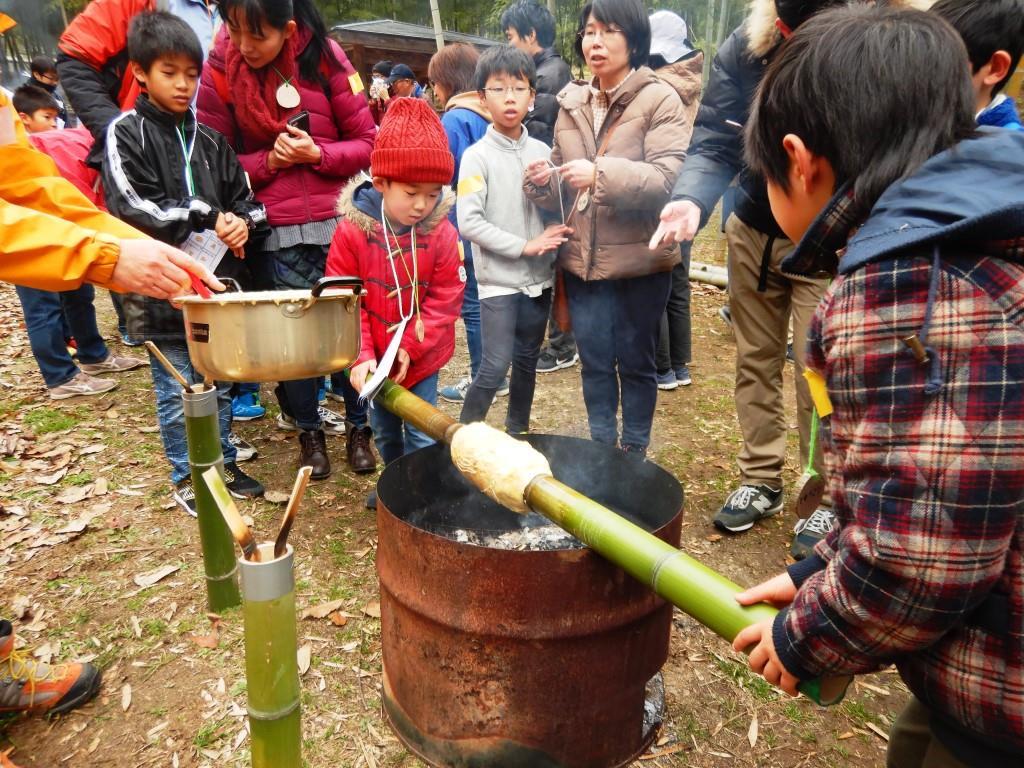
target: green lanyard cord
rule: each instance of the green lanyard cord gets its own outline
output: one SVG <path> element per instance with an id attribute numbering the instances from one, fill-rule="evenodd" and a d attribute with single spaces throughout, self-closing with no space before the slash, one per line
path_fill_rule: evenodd
<path id="1" fill-rule="evenodd" d="M 185 159 L 184 167 L 185 179 L 188 193 L 190 197 L 195 197 L 195 186 L 191 166 L 192 147 L 187 144 L 185 134 L 184 123 L 178 125 L 178 133 Z M 195 137 L 193 137 L 193 145 L 194 147 Z"/>
<path id="2" fill-rule="evenodd" d="M 818 474 L 813 465 L 817 447 L 817 440 L 820 421 L 816 407 L 812 406 L 812 413 L 810 442 L 807 462 L 804 472 L 813 475 Z"/>

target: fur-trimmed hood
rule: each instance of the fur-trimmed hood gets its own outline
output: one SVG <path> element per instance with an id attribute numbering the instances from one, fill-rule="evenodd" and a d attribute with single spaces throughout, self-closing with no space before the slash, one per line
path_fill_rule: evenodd
<path id="1" fill-rule="evenodd" d="M 748 42 L 748 52 L 755 57 L 764 57 L 784 40 L 775 25 L 778 15 L 774 0 L 752 0 L 749 12 L 744 24 Z M 935 0 L 890 0 L 890 5 L 926 10 L 934 4 Z"/>
<path id="2" fill-rule="evenodd" d="M 359 207 L 355 199 L 357 195 L 377 198 L 375 207 L 379 208 L 380 194 L 373 188 L 372 183 L 364 178 L 356 178 L 348 183 L 342 190 L 337 201 L 337 213 L 357 227 L 369 237 L 382 223 L 378 215 L 370 215 Z M 417 227 L 423 233 L 431 232 L 443 221 L 454 204 L 456 198 L 448 186 L 442 188 L 442 195 L 434 209 Z"/>

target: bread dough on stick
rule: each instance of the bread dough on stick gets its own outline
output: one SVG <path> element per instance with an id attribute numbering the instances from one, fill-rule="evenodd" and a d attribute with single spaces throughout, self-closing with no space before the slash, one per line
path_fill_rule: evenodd
<path id="1" fill-rule="evenodd" d="M 531 481 L 539 475 L 551 476 L 550 465 L 545 457 L 528 443 L 514 438 L 482 422 L 476 422 L 462 427 L 455 432 L 451 442 L 451 455 L 454 464 L 477 488 L 500 504 L 518 513 L 524 514 L 530 511 L 524 500 L 526 490 Z"/>

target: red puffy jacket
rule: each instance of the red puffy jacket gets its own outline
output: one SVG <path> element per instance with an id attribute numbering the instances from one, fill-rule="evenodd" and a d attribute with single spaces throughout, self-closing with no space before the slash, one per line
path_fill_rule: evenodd
<path id="1" fill-rule="evenodd" d="M 292 225 L 333 218 L 339 192 L 348 179 L 368 167 L 376 130 L 359 77 L 341 49 L 333 40 L 330 44 L 342 67 L 331 65 L 326 73 L 328 80 L 327 88 L 296 77 L 296 84 L 301 97 L 301 109 L 310 112 L 310 135 L 323 153 L 318 165 L 301 164 L 276 171 L 269 170 L 266 162 L 273 143 L 256 144 L 240 132 L 230 95 L 231 83 L 226 82 L 225 69 L 226 48 L 231 44 L 224 27 L 216 40 L 202 75 L 197 104 L 199 121 L 227 136 L 249 178 L 256 198 L 265 205 L 271 226 Z M 310 33 L 300 26 L 298 55 L 310 39 Z"/>
<path id="2" fill-rule="evenodd" d="M 401 347 L 410 355 L 411 364 L 403 386 L 411 387 L 436 372 L 451 358 L 454 351 L 454 325 L 460 315 L 465 281 L 456 231 L 446 217 L 453 200 L 449 193 L 416 229 L 420 309 L 425 332 L 422 342 L 416 339 L 413 320 L 407 325 Z M 325 274 L 331 276 L 344 275 L 359 276 L 364 282 L 364 294 L 361 306 L 362 348 L 356 364 L 380 359 L 392 338 L 387 329 L 400 321 L 398 297 L 388 295 L 397 288 L 389 260 L 381 221 L 356 208 L 353 198 L 359 189 L 370 185 L 353 182 L 344 189 L 338 202 L 338 211 L 342 217 L 329 250 Z M 397 272 L 401 285 L 403 306 L 408 312 L 412 299 L 406 268 L 412 273 L 410 232 L 397 237 L 405 267 L 396 259 Z"/>

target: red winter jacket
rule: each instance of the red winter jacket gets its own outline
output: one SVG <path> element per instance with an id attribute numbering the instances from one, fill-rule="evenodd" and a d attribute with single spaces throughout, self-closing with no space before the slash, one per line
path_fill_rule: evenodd
<path id="1" fill-rule="evenodd" d="M 334 217 L 339 192 L 348 179 L 369 166 L 369 159 L 376 132 L 359 77 L 339 46 L 331 40 L 331 47 L 343 67 L 324 67 L 329 82 L 326 87 L 297 78 L 295 82 L 301 97 L 300 109 L 310 112 L 311 135 L 323 154 L 319 165 L 302 164 L 275 171 L 267 168 L 267 157 L 274 143 L 254 144 L 248 137 L 241 135 L 230 99 L 231 83 L 226 81 L 225 71 L 227 46 L 231 45 L 225 28 L 221 28 L 202 75 L 198 99 L 198 115 L 200 122 L 213 128 L 228 138 L 249 178 L 256 198 L 265 205 L 271 226 L 291 225 L 323 220 Z M 300 42 L 298 56 L 310 39 L 310 33 L 301 27 L 298 32 Z"/>
<path id="2" fill-rule="evenodd" d="M 423 342 L 417 341 L 414 328 L 415 319 L 408 322 L 401 347 L 409 353 L 411 364 L 403 386 L 411 387 L 439 370 L 452 356 L 454 349 L 454 325 L 460 315 L 464 289 L 465 276 L 458 247 L 458 234 L 446 217 L 453 201 L 449 193 L 416 229 L 420 308 L 425 332 Z M 392 337 L 386 330 L 400 321 L 398 298 L 388 296 L 397 287 L 389 261 L 379 214 L 372 216 L 357 207 L 353 197 L 372 202 L 371 209 L 379 210 L 379 196 L 368 183 L 353 182 L 342 192 L 337 209 L 341 218 L 328 254 L 325 274 L 330 276 L 345 275 L 359 276 L 364 282 L 364 294 L 361 306 L 362 345 L 360 355 L 355 364 L 381 359 Z M 412 299 L 409 281 L 405 269 L 396 259 L 397 274 L 402 285 L 402 302 L 407 311 Z M 410 232 L 397 237 L 404 264 L 412 274 Z"/>

